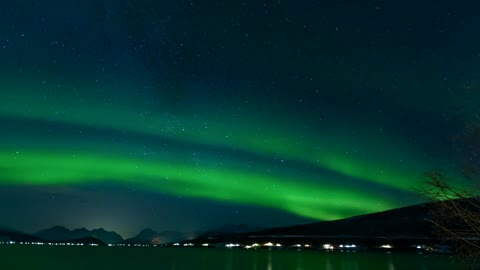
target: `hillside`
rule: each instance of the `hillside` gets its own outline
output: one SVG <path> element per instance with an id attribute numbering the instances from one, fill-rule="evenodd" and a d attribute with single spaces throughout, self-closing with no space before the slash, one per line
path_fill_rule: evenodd
<path id="1" fill-rule="evenodd" d="M 351 242 L 370 246 L 386 243 L 394 243 L 401 246 L 408 246 L 413 244 L 417 244 L 438 242 L 437 237 L 433 234 L 434 229 L 432 224 L 427 220 L 432 210 L 433 204 L 422 204 L 370 214 L 357 216 L 339 220 L 319 222 L 315 223 L 276 228 L 246 233 L 231 233 L 220 235 L 210 235 L 200 237 L 190 242 L 201 243 L 207 242 L 212 243 L 235 242 L 239 243 L 250 244 L 254 242 L 262 243 L 267 242 L 280 242 L 284 244 L 311 243 L 309 244 L 334 243 L 340 243 Z"/>
<path id="2" fill-rule="evenodd" d="M 123 239 L 120 235 L 115 232 L 111 232 L 107 231 L 102 228 L 97 229 L 93 230 L 88 230 L 84 228 L 70 230 L 62 226 L 54 226 L 54 227 L 43 230 L 36 233 L 34 235 L 40 238 L 51 241 L 65 241 L 77 239 L 91 238 L 95 238 L 106 244 L 112 244 L 117 243 L 123 241 Z"/>

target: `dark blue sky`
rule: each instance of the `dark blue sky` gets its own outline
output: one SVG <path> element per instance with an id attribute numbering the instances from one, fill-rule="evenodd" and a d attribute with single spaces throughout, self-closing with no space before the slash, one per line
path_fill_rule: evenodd
<path id="1" fill-rule="evenodd" d="M 480 51 L 478 3 L 463 1 L 177 1 L 38 1 L 0 2 L 0 174 L 0 213 L 3 223 L 29 232 L 57 224 L 69 227 L 106 227 L 129 237 L 146 226 L 161 230 L 201 231 L 227 223 L 246 223 L 256 226 L 269 227 L 346 217 L 408 205 L 424 201 L 413 190 L 423 182 L 423 172 L 437 168 L 455 169 L 456 161 L 449 138 L 462 130 L 477 110 L 480 75 Z"/>

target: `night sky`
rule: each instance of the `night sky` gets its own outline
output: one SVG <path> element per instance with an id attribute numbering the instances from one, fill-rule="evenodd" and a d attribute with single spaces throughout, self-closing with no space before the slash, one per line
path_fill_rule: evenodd
<path id="1" fill-rule="evenodd" d="M 456 162 L 450 139 L 470 121 L 480 101 L 477 94 L 480 90 L 480 27 L 479 4 L 474 1 L 307 1 L 244 1 L 60 0 L 40 1 L 0 1 L 0 224 L 30 232 L 56 225 L 93 228 L 103 227 L 131 237 L 143 228 L 197 232 L 232 223 L 271 227 L 342 218 L 400 207 L 425 201 L 413 190 L 422 183 L 426 171 L 438 168 L 454 170 Z"/>

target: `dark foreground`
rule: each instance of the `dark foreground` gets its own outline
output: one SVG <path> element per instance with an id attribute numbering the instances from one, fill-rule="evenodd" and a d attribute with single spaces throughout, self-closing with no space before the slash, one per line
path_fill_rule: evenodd
<path id="1" fill-rule="evenodd" d="M 18 245 L 8 246 L 0 246 L 0 261 L 1 269 L 118 269 L 169 269 L 173 270 L 194 269 L 214 270 L 219 269 L 235 270 L 239 269 L 252 270 L 308 270 L 312 269 L 339 270 L 414 270 L 469 269 L 453 257 L 441 255 L 427 255 L 398 253 L 354 253 L 284 250 L 271 251 L 267 250 L 238 250 L 202 248 L 139 248 L 105 247 L 52 247 L 22 246 Z"/>

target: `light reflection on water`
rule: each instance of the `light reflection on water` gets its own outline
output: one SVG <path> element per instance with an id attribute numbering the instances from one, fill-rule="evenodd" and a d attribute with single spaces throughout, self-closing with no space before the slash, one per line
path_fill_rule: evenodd
<path id="1" fill-rule="evenodd" d="M 432 255 L 426 256 L 418 254 L 367 253 L 342 253 L 315 251 L 255 250 L 210 250 L 207 252 L 215 256 L 210 256 L 210 261 L 203 260 L 201 269 L 219 269 L 236 270 L 240 269 L 267 270 L 289 270 L 293 269 L 298 270 L 320 269 L 329 270 L 374 270 L 378 269 L 387 270 L 395 270 L 408 269 L 417 270 L 463 269 L 458 263 L 454 264 L 451 258 L 446 256 Z M 212 260 L 217 261 L 224 261 L 223 267 L 219 268 L 211 268 Z M 198 250 L 201 254 L 204 251 Z"/>
<path id="2" fill-rule="evenodd" d="M 233 262 L 234 264 L 233 257 L 233 253 L 229 252 L 227 255 L 227 261 L 226 268 L 224 269 L 229 270 L 233 270 Z"/>
<path id="3" fill-rule="evenodd" d="M 300 252 L 298 250 L 297 252 L 297 266 L 296 270 L 303 270 L 302 265 L 302 257 Z"/>
<path id="4" fill-rule="evenodd" d="M 395 270 L 395 267 L 393 262 L 391 253 L 388 253 L 388 270 Z"/>
<path id="5" fill-rule="evenodd" d="M 267 270 L 271 270 L 273 269 L 272 260 L 272 251 L 269 251 L 267 256 L 268 256 Z"/>
<path id="6" fill-rule="evenodd" d="M 0 260 L 2 265 L 1 269 L 46 269 L 50 270 L 63 269 L 113 269 L 120 270 L 124 269 L 173 270 L 189 270 L 193 269 L 210 270 L 318 270 L 445 270 L 469 269 L 450 256 L 410 254 L 364 253 L 360 252 L 352 253 L 314 251 L 280 250 L 247 250 L 239 249 L 233 250 L 209 248 L 106 248 L 46 247 L 13 246 L 11 247 L 0 247 Z"/>
<path id="7" fill-rule="evenodd" d="M 253 270 L 258 270 L 258 265 L 257 261 L 258 257 L 258 253 L 254 253 L 253 258 L 254 256 L 253 263 Z"/>
<path id="8" fill-rule="evenodd" d="M 328 270 L 333 270 L 333 268 L 332 264 L 330 260 L 330 256 L 329 258 L 328 255 L 325 261 L 325 269 Z"/>

